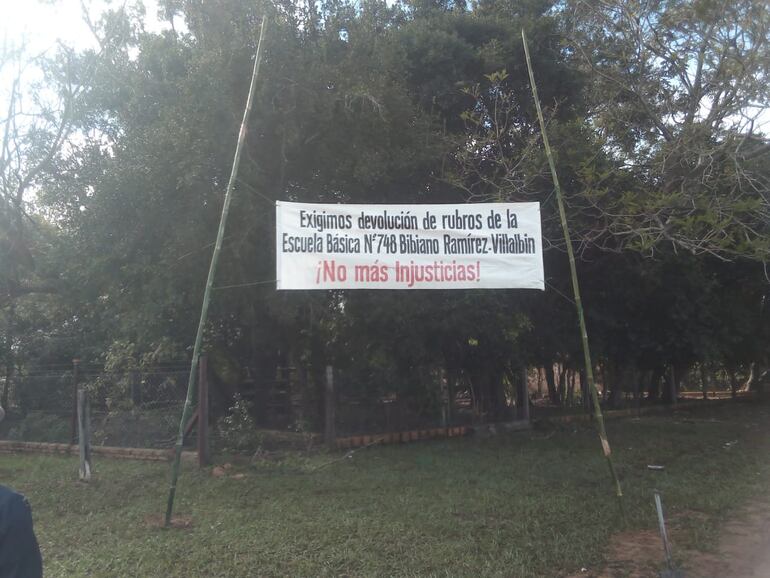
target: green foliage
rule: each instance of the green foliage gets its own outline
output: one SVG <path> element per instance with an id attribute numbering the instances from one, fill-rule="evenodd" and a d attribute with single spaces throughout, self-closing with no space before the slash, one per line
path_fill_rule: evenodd
<path id="1" fill-rule="evenodd" d="M 665 245 L 694 254 L 710 254 L 725 259 L 746 258 L 767 262 L 770 215 L 767 134 L 759 115 L 770 105 L 766 88 L 770 57 L 770 27 L 760 2 L 744 0 L 724 5 L 705 0 L 696 2 L 610 2 L 595 6 L 593 2 L 575 2 L 568 32 L 576 63 L 591 77 L 588 94 L 591 122 L 605 140 L 605 146 L 636 180 L 636 186 L 620 188 L 604 197 L 600 207 L 612 219 L 609 232 L 628 248 L 650 252 Z"/>
<path id="2" fill-rule="evenodd" d="M 415 1 L 402 3 L 330 1 L 317 3 L 168 0 L 159 4 L 165 31 L 147 32 L 139 3 L 110 8 L 92 24 L 101 46 L 81 53 L 63 50 L 45 61 L 45 80 L 66 106 L 38 108 L 38 131 L 14 135 L 23 162 L 15 168 L 4 163 L 0 214 L 0 359 L 11 376 L 39 363 L 69 364 L 73 356 L 100 363 L 117 376 L 88 384 L 100 399 L 127 400 L 127 373 L 143 366 L 189 358 L 203 287 L 251 69 L 259 21 L 268 14 L 272 24 L 205 338 L 215 380 L 229 391 L 274 375 L 277 367 L 307 368 L 306 398 L 319 400 L 325 365 L 337 365 L 371 399 L 397 394 L 425 412 L 433 411 L 444 372 L 485 400 L 485 413 L 503 412 L 505 374 L 522 365 L 579 364 L 576 330 L 562 241 L 531 99 L 519 32 L 526 29 L 578 254 L 590 334 L 602 365 L 630 364 L 645 372 L 707 360 L 741 369 L 766 362 L 769 340 L 760 303 L 767 293 L 762 261 L 768 252 L 766 140 L 743 116 L 753 103 L 766 103 L 767 24 L 756 2 L 744 0 L 728 7 L 734 28 L 710 2 L 653 2 L 627 9 L 617 3 Z M 543 294 L 520 292 L 380 292 L 278 293 L 274 291 L 273 200 L 417 203 L 536 200 L 542 202 L 548 290 Z M 47 160 L 31 181 L 23 176 L 36 160 Z M 317 428 L 321 422 L 318 408 L 305 418 Z M 753 41 L 731 43 L 740 32 Z M 24 203 L 23 183 L 35 204 Z M 56 139 L 60 126 L 70 139 Z"/>
<path id="3" fill-rule="evenodd" d="M 123 411 L 132 409 L 130 392 L 132 373 L 138 369 L 137 350 L 136 345 L 125 340 L 120 340 L 112 343 L 105 356 L 104 373 L 100 373 L 92 380 L 85 383 L 84 387 L 89 393 L 92 403 L 98 401 L 104 403 L 109 411 Z"/>
<path id="4" fill-rule="evenodd" d="M 11 421 L 7 426 L 6 438 L 10 440 L 52 443 L 70 443 L 71 428 L 69 416 L 39 411 L 30 411 L 22 418 Z"/>
<path id="5" fill-rule="evenodd" d="M 236 393 L 233 405 L 228 410 L 227 415 L 219 419 L 217 423 L 217 429 L 223 450 L 235 452 L 253 452 L 261 448 L 262 442 L 262 434 L 258 432 L 253 418 L 251 414 L 253 404 L 243 399 L 240 395 Z"/>

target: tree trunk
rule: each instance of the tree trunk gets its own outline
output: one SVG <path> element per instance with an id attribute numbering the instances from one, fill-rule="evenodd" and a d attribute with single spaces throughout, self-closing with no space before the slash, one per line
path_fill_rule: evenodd
<path id="1" fill-rule="evenodd" d="M 765 392 L 765 382 L 767 379 L 768 373 L 768 369 L 764 369 L 759 363 L 755 364 L 752 364 L 752 372 L 751 381 L 747 383 L 747 389 L 755 392 L 760 396 L 764 396 Z"/>
<path id="2" fill-rule="evenodd" d="M 679 364 L 677 365 L 671 365 L 665 379 L 665 383 L 666 385 L 663 398 L 666 403 L 675 405 L 677 401 L 678 393 L 680 389 L 680 384 L 682 377 L 686 372 L 686 366 Z"/>
<path id="3" fill-rule="evenodd" d="M 505 373 L 503 370 L 493 369 L 490 368 L 487 372 L 487 385 L 489 392 L 489 397 L 490 405 L 489 412 L 494 421 L 502 421 L 509 418 L 509 409 L 505 393 L 504 377 Z"/>
<path id="4" fill-rule="evenodd" d="M 737 399 L 737 392 L 739 387 L 737 373 L 736 369 L 734 367 L 730 367 L 727 372 L 730 380 L 731 391 L 731 395 L 732 399 Z"/>
<path id="5" fill-rule="evenodd" d="M 537 398 L 541 400 L 543 396 L 543 392 L 542 387 L 544 379 L 543 375 L 543 371 L 539 368 L 537 370 Z"/>
<path id="6" fill-rule="evenodd" d="M 633 397 L 634 405 L 637 411 L 637 414 L 640 414 L 641 406 L 641 383 L 646 376 L 647 371 L 640 372 L 636 371 L 638 372 L 634 372 L 633 379 Z"/>
<path id="7" fill-rule="evenodd" d="M 565 405 L 566 397 L 566 377 L 567 369 L 564 364 L 560 364 L 558 388 L 559 405 Z"/>
<path id="8" fill-rule="evenodd" d="M 622 389 L 619 384 L 615 382 L 613 387 L 610 391 L 608 403 L 610 408 L 615 409 L 619 408 L 622 404 L 621 405 L 622 393 Z"/>
<path id="9" fill-rule="evenodd" d="M 558 392 L 556 387 L 555 376 L 552 362 L 545 363 L 545 375 L 548 389 L 549 399 L 552 404 L 558 406 L 559 404 Z"/>
<path id="10" fill-rule="evenodd" d="M 5 379 L 2 394 L 2 403 L 0 403 L 0 407 L 4 407 L 7 411 L 8 407 L 10 385 L 14 368 L 12 360 L 11 361 L 10 357 L 6 363 L 5 374 Z"/>
<path id="11" fill-rule="evenodd" d="M 660 383 L 665 373 L 665 368 L 662 366 L 657 366 L 652 371 L 650 380 L 648 386 L 648 399 L 654 402 L 661 398 Z"/>
<path id="12" fill-rule="evenodd" d="M 749 368 L 749 374 L 744 384 L 741 386 L 740 391 L 745 392 L 751 390 L 752 385 L 755 378 L 755 372 L 756 366 L 755 362 L 751 362 Z"/>
<path id="13" fill-rule="evenodd" d="M 448 425 L 452 425 L 454 422 L 456 397 L 458 378 L 455 371 L 447 371 L 447 391 L 448 399 L 447 403 L 448 419 Z"/>
<path id="14" fill-rule="evenodd" d="M 608 385 L 607 385 L 606 364 L 602 363 L 600 367 L 602 379 L 602 403 L 606 403 L 607 399 L 607 389 Z"/>
<path id="15" fill-rule="evenodd" d="M 10 385 L 13 375 L 14 368 L 13 353 L 13 340 L 14 332 L 15 310 L 15 303 L 12 302 L 9 308 L 7 320 L 6 335 L 7 346 L 6 355 L 5 380 L 3 388 L 1 406 L 7 410 L 8 409 Z"/>
<path id="16" fill-rule="evenodd" d="M 621 406 L 620 402 L 622 398 L 623 389 L 622 384 L 622 373 L 618 368 L 617 363 L 613 362 L 607 368 L 607 373 L 612 386 L 609 389 L 609 397 L 607 401 L 609 407 L 615 409 Z"/>
<path id="17" fill-rule="evenodd" d="M 691 367 L 685 364 L 680 363 L 675 365 L 674 372 L 674 380 L 677 393 L 683 390 L 691 390 Z"/>
<path id="18" fill-rule="evenodd" d="M 704 400 L 708 399 L 708 392 L 710 388 L 710 374 L 707 368 L 705 363 L 701 363 L 699 367 L 701 379 L 701 383 L 702 397 Z"/>
<path id="19" fill-rule="evenodd" d="M 575 403 L 575 370 L 569 370 L 569 382 L 567 388 L 567 406 L 572 407 Z"/>
<path id="20" fill-rule="evenodd" d="M 526 365 L 519 370 L 519 375 L 517 391 L 517 419 L 526 421 L 530 421 L 529 392 L 529 386 L 528 371 Z"/>
<path id="21" fill-rule="evenodd" d="M 586 375 L 584 370 L 579 371 L 579 382 L 581 394 L 581 402 L 584 409 L 590 413 L 593 411 L 593 406 L 591 398 Z"/>
<path id="22" fill-rule="evenodd" d="M 334 375 L 332 366 L 328 365 L 325 369 L 324 398 L 324 439 L 327 450 L 331 451 L 336 449 L 336 404 L 334 388 Z"/>

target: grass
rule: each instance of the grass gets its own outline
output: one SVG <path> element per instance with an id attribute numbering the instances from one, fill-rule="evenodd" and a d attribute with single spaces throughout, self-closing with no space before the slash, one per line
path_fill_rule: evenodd
<path id="1" fill-rule="evenodd" d="M 165 530 L 147 523 L 148 516 L 158 515 L 164 510 L 169 469 L 166 464 L 99 460 L 95 464 L 95 479 L 88 485 L 75 482 L 77 465 L 75 459 L 24 455 L 0 457 L 0 481 L 27 494 L 32 504 L 47 577 L 105 576 L 178 577 L 301 576 L 555 576 L 601 566 L 605 543 L 621 527 L 608 473 L 595 434 L 589 427 L 537 430 L 490 438 L 437 441 L 401 446 L 370 448 L 323 468 L 332 456 L 292 454 L 280 460 L 238 465 L 227 471 L 244 473 L 246 478 L 216 477 L 187 465 L 181 476 L 176 512 L 191 517 L 190 528 Z M 652 488 L 661 489 L 667 516 L 699 511 L 699 516 L 682 516 L 675 538 L 679 546 L 713 548 L 718 524 L 731 509 L 763 492 L 770 468 L 767 457 L 770 407 L 738 403 L 726 409 L 701 409 L 697 413 L 611 421 L 608 431 L 623 482 L 629 528 L 655 528 Z M 664 464 L 664 472 L 649 471 L 646 465 Z"/>

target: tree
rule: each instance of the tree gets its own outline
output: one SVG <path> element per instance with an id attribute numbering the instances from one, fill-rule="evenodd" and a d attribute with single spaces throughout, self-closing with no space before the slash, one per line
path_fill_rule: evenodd
<path id="1" fill-rule="evenodd" d="M 37 246 L 49 233 L 30 212 L 32 198 L 35 192 L 49 176 L 56 173 L 62 160 L 63 148 L 72 130 L 72 119 L 80 91 L 70 71 L 71 55 L 66 49 L 61 49 L 55 56 L 31 58 L 26 55 L 23 47 L 5 45 L 0 57 L 0 74 L 12 78 L 10 89 L 1 104 L 0 129 L 0 150 L 0 307 L 9 307 L 16 298 L 33 293 L 46 293 L 55 291 L 55 280 L 36 268 Z M 34 76 L 34 71 L 43 73 L 43 81 L 32 82 L 27 76 Z"/>
<path id="2" fill-rule="evenodd" d="M 6 172 L 7 226 L 0 228 L 3 258 L 16 264 L 1 271 L 2 295 L 52 285 L 57 299 L 36 292 L 4 302 L 16 304 L 15 336 L 0 343 L 16 359 L 61 330 L 78 337 L 77 354 L 96 362 L 111 351 L 142 358 L 159 351 L 188 352 L 251 68 L 259 21 L 269 13 L 272 25 L 206 334 L 213 366 L 235 388 L 242 375 L 275 376 L 276 367 L 302 367 L 308 371 L 308 398 L 318 397 L 326 364 L 333 363 L 369 387 L 372 398 L 394 392 L 425 408 L 435 401 L 442 375 L 472 392 L 488 416 L 505 415 L 508 374 L 523 364 L 577 366 L 578 340 L 568 294 L 566 262 L 519 40 L 520 27 L 528 29 L 559 169 L 583 270 L 587 312 L 601 365 L 621 365 L 649 373 L 719 355 L 743 373 L 751 350 L 743 323 L 761 299 L 761 267 L 740 263 L 741 291 L 728 285 L 732 264 L 717 261 L 741 256 L 761 260 L 766 230 L 762 136 L 749 125 L 732 126 L 739 109 L 764 97 L 755 85 L 762 55 L 717 22 L 707 4 L 691 13 L 683 3 L 644 4 L 642 75 L 627 52 L 637 37 L 622 28 L 638 24 L 618 6 L 486 0 L 475 3 L 440 1 L 403 2 L 327 0 L 319 3 L 168 0 L 159 3 L 166 29 L 149 33 L 137 3 L 109 11 L 90 23 L 99 48 L 76 54 L 65 50 L 49 68 L 48 83 L 73 103 L 66 118 L 52 108 L 26 142 L 27 168 L 48 157 L 64 118 L 66 137 L 26 187 L 29 196 L 18 196 L 17 170 Z M 271 289 L 274 273 L 273 200 L 330 202 L 542 201 L 548 290 L 544 294 L 413 292 L 408 297 L 388 292 L 277 293 Z M 700 104 L 688 121 L 695 91 L 676 74 L 674 52 L 691 55 L 683 70 L 694 87 L 699 38 L 705 39 Z M 731 37 L 752 74 L 727 66 L 737 58 Z M 564 42 L 567 32 L 581 41 L 584 53 Z M 761 15 L 758 23 L 741 22 L 758 39 Z M 710 102 L 723 103 L 709 125 Z M 53 345 L 44 355 L 73 355 Z M 730 311 L 717 311 L 723 299 L 732 299 Z M 43 334 L 26 335 L 32 327 L 43 327 Z"/>
<path id="3" fill-rule="evenodd" d="M 39 191 L 66 172 L 73 156 L 74 131 L 88 82 L 74 72 L 75 54 L 64 46 L 34 57 L 29 55 L 25 46 L 5 42 L 0 53 L 0 76 L 11 79 L 9 91 L 2 94 L 0 113 L 0 316 L 3 326 L 1 359 L 4 367 L 3 405 L 7 404 L 10 385 L 14 371 L 24 356 L 25 343 L 29 343 L 36 328 L 39 335 L 48 330 L 47 323 L 53 319 L 61 320 L 61 312 L 53 307 L 49 295 L 61 295 L 66 286 L 62 278 L 62 255 L 58 241 L 62 238 L 55 222 L 49 221 L 38 200 Z"/>
<path id="4" fill-rule="evenodd" d="M 710 254 L 722 259 L 748 258 L 766 262 L 770 253 L 770 198 L 766 165 L 770 147 L 762 131 L 763 113 L 770 102 L 766 88 L 770 63 L 770 23 L 763 3 L 750 0 L 734 2 L 695 1 L 650 1 L 580 0 L 568 3 L 564 13 L 569 22 L 567 46 L 577 64 L 590 79 L 590 124 L 601 138 L 606 151 L 632 175 L 636 184 L 620 190 L 604 186 L 601 178 L 595 182 L 589 198 L 607 218 L 606 234 L 614 237 L 621 246 L 652 252 L 668 244 L 674 251 L 683 249 L 694 254 Z"/>

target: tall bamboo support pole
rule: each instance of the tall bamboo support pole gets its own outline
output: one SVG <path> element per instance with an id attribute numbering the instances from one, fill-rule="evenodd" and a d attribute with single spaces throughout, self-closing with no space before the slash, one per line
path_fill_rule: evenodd
<path id="1" fill-rule="evenodd" d="M 577 274 L 576 264 L 562 194 L 554 161 L 547 134 L 543 115 L 538 95 L 525 33 L 522 28 L 522 38 L 533 97 L 535 104 L 542 135 L 543 142 L 554 184 L 559 212 L 569 260 L 574 299 L 578 316 L 587 381 L 594 408 L 594 414 L 604 455 L 607 461 L 614 484 L 617 498 L 623 517 L 622 491 L 619 479 L 613 463 L 610 446 L 606 432 L 602 413 L 595 384 L 587 332 Z"/>
<path id="2" fill-rule="evenodd" d="M 248 120 L 251 112 L 261 58 L 266 19 L 263 17 L 248 96 L 239 133 L 231 172 L 225 195 L 220 221 L 205 288 L 199 323 L 195 340 L 188 382 L 188 387 L 175 448 L 168 499 L 165 517 L 165 526 L 169 527 L 173 510 L 186 423 L 190 416 L 192 408 L 192 400 L 196 385 L 197 369 L 202 343 L 203 332 L 207 321 L 210 298 L 221 249 L 234 187 L 247 130 Z"/>

